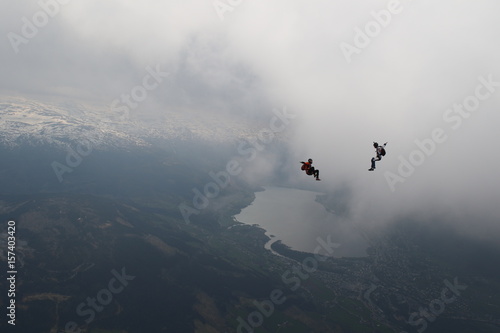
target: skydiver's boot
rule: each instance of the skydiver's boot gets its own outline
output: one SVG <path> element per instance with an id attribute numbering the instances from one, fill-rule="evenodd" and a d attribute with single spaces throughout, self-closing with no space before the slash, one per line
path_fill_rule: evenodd
<path id="1" fill-rule="evenodd" d="M 372 168 L 368 169 L 368 171 L 374 171 L 375 169 L 376 168 Z"/>

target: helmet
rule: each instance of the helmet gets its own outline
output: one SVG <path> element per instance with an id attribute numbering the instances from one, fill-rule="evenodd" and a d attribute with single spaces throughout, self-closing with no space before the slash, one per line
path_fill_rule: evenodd
<path id="1" fill-rule="evenodd" d="M 309 163 L 312 163 L 313 161 L 310 157 L 308 160 Z"/>
<path id="2" fill-rule="evenodd" d="M 373 145 L 376 149 L 378 147 L 378 143 L 376 142 L 374 142 Z"/>

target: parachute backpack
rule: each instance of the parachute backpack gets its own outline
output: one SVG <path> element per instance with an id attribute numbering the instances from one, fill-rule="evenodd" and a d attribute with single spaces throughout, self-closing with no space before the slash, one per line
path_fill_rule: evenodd
<path id="1" fill-rule="evenodd" d="M 308 169 L 307 168 L 306 164 L 302 164 L 301 169 L 302 170 L 304 171 Z"/>
<path id="2" fill-rule="evenodd" d="M 385 143 L 384 146 L 381 146 L 376 142 L 374 142 L 373 145 L 377 150 L 380 146 L 381 149 L 380 150 L 380 156 L 385 156 L 386 154 L 385 148 L 384 150 Z"/>

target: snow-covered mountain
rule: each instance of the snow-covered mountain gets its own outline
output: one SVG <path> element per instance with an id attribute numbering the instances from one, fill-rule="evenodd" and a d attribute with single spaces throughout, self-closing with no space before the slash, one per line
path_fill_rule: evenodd
<path id="1" fill-rule="evenodd" d="M 96 149 L 120 148 L 131 146 L 147 146 L 155 142 L 175 139 L 186 140 L 200 140 L 218 142 L 254 137 L 261 126 L 223 118 L 200 114 L 173 112 L 164 115 L 161 120 L 156 119 L 148 122 L 133 119 L 123 112 L 118 112 L 107 106 L 97 106 L 83 103 L 67 102 L 47 102 L 19 97 L 5 96 L 0 99 L 0 145 L 13 147 L 22 144 L 36 145 L 43 144 L 50 144 L 63 147 L 72 142 L 89 142 Z"/>

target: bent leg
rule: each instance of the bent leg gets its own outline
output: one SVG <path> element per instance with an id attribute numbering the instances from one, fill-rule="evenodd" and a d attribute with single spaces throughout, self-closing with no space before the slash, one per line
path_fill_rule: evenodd
<path id="1" fill-rule="evenodd" d="M 378 157 L 373 157 L 371 160 L 371 168 L 374 169 L 375 169 L 375 163 L 376 161 L 380 161 L 381 159 L 381 158 L 377 156 Z"/>

